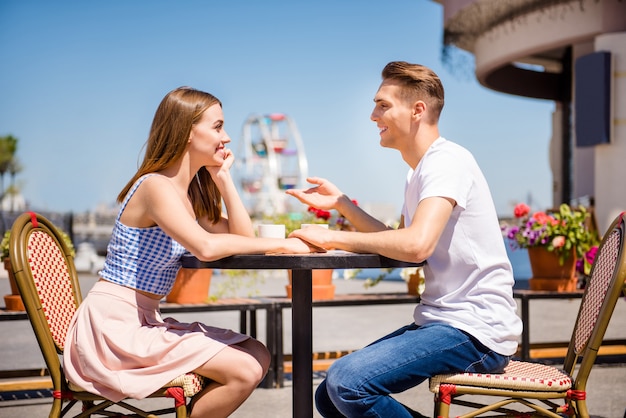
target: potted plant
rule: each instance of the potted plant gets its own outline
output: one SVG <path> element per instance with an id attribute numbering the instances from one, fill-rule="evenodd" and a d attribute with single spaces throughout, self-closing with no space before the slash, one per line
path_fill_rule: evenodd
<path id="1" fill-rule="evenodd" d="M 535 290 L 556 290 L 567 291 L 576 290 L 578 281 L 577 272 L 585 276 L 589 274 L 600 240 L 597 231 L 590 227 L 590 214 L 583 205 L 574 210 L 568 204 L 562 204 L 558 210 L 545 212 L 541 211 L 531 213 L 530 207 L 522 202 L 514 207 L 515 224 L 511 225 L 506 224 L 502 226 L 503 234 L 508 240 L 513 249 L 522 248 L 527 248 L 533 276 L 530 280 L 530 289 Z"/>
<path id="2" fill-rule="evenodd" d="M 10 230 L 6 230 L 0 243 L 0 261 L 4 263 L 4 267 L 8 274 L 11 290 L 11 294 L 4 296 L 5 305 L 6 311 L 25 311 L 25 308 L 23 304 L 11 266 L 9 255 Z M 72 256 L 75 256 L 75 248 L 69 236 L 63 231 L 59 231 Z"/>
<path id="3" fill-rule="evenodd" d="M 165 297 L 167 303 L 190 304 L 197 304 L 209 302 L 209 292 L 213 271 L 212 269 L 197 269 L 181 267 L 177 273 L 175 281 L 171 290 Z"/>
<path id="4" fill-rule="evenodd" d="M 425 286 L 425 278 L 424 273 L 422 267 L 414 267 L 410 268 L 405 268 L 401 270 L 400 275 L 407 283 L 407 289 L 409 294 L 418 296 L 422 294 L 424 290 Z"/>

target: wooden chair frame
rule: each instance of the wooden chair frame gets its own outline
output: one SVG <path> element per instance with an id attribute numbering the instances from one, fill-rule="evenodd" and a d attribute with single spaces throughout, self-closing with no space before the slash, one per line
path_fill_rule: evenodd
<path id="1" fill-rule="evenodd" d="M 43 216 L 30 212 L 21 215 L 16 219 L 11 229 L 9 251 L 12 269 L 30 321 L 51 377 L 53 388 L 53 399 L 49 417 L 54 418 L 65 416 L 78 401 L 82 403 L 82 411 L 74 416 L 80 418 L 94 416 L 125 416 L 120 411 L 129 411 L 139 417 L 154 417 L 175 411 L 177 418 L 187 418 L 186 398 L 192 396 L 201 391 L 206 381 L 202 376 L 191 373 L 181 376 L 148 397 L 153 398 L 167 397 L 174 398 L 174 407 L 152 411 L 145 411 L 125 400 L 116 403 L 97 395 L 83 390 L 70 383 L 65 377 L 61 360 L 65 339 L 71 318 L 82 301 L 82 294 L 72 255 L 55 226 Z M 69 403 L 63 407 L 64 401 Z"/>
<path id="2" fill-rule="evenodd" d="M 473 417 L 495 412 L 508 416 L 545 416 L 559 418 L 564 414 L 579 417 L 589 417 L 586 401 L 586 389 L 588 377 L 594 364 L 616 304 L 620 296 L 626 289 L 626 216 L 623 212 L 610 226 L 601 243 L 583 296 L 562 370 L 542 364 L 518 361 L 511 361 L 503 374 L 485 374 L 465 373 L 435 376 L 430 379 L 430 389 L 435 395 L 434 417 L 449 417 L 451 403 L 474 409 L 459 417 Z M 473 401 L 466 400 L 463 395 L 473 395 Z M 492 404 L 492 397 L 499 397 Z M 513 410 L 509 405 L 518 407 Z"/>

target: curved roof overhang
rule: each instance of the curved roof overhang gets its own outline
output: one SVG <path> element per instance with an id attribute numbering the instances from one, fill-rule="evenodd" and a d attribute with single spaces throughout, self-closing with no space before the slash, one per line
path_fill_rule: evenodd
<path id="1" fill-rule="evenodd" d="M 511 64 L 507 64 L 498 68 L 487 74 L 482 79 L 480 83 L 493 90 L 520 96 L 557 101 L 568 101 L 571 99 L 570 84 L 570 76 L 561 72 L 559 73 L 554 73 L 524 69 Z"/>
<path id="2" fill-rule="evenodd" d="M 615 0 L 438 0 L 444 7 L 444 43 L 447 47 L 452 46 L 471 52 L 475 56 L 476 76 L 481 84 L 490 89 L 520 96 L 559 101 L 569 101 L 571 93 L 571 70 L 572 46 L 580 43 L 591 42 L 597 34 L 626 29 L 626 2 Z"/>

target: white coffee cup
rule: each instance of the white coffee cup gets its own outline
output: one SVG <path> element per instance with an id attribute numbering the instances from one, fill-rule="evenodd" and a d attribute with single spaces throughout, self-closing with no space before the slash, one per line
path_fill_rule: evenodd
<path id="1" fill-rule="evenodd" d="M 264 238 L 279 238 L 284 239 L 286 230 L 284 224 L 258 224 L 258 236 Z"/>
<path id="2" fill-rule="evenodd" d="M 308 223 L 304 223 L 300 225 L 301 229 L 303 229 L 309 227 L 321 227 L 326 229 L 330 228 L 328 224 L 321 224 L 323 223 L 317 224 L 318 223 L 312 224 Z"/>

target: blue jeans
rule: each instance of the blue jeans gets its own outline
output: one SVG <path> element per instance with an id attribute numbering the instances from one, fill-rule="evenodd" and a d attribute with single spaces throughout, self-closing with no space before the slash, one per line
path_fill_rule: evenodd
<path id="1" fill-rule="evenodd" d="M 392 417 L 396 418 L 422 416 L 392 398 L 390 394 L 399 393 L 416 386 L 432 376 L 439 374 L 462 372 L 493 373 L 502 372 L 511 357 L 498 354 L 487 348 L 467 333 L 445 324 L 432 324 L 421 326 L 410 324 L 357 351 L 335 361 L 329 369 L 326 378 L 317 389 L 315 396 L 316 406 L 321 415 L 328 418 L 341 417 Z"/>

